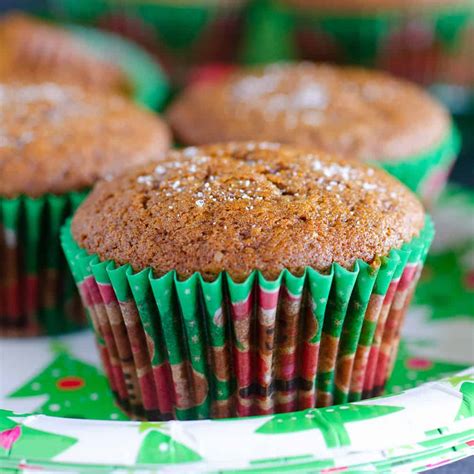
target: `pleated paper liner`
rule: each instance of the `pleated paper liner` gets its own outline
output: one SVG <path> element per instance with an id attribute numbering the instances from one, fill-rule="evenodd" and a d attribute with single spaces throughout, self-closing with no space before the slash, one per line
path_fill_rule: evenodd
<path id="1" fill-rule="evenodd" d="M 131 97 L 135 102 L 156 110 L 162 110 L 168 97 L 169 87 L 168 80 L 161 68 L 151 55 L 139 46 L 116 35 L 74 25 L 65 25 L 68 31 L 79 40 L 89 46 L 91 52 L 118 65 L 124 73 L 130 83 Z"/>
<path id="2" fill-rule="evenodd" d="M 23 196 L 13 199 L 0 198 L 0 336 L 30 336 L 42 334 L 52 335 L 71 331 L 83 326 L 86 322 L 74 282 L 62 252 L 59 237 L 60 229 L 66 219 L 79 204 L 84 197 L 84 193 L 72 193 L 63 195 L 48 195 L 36 199 Z"/>
<path id="3" fill-rule="evenodd" d="M 421 7 L 412 6 L 408 9 L 380 9 L 376 11 L 345 11 L 341 8 L 337 11 L 328 8 L 324 10 L 292 7 L 287 1 L 264 0 L 255 4 L 254 18 L 259 21 L 249 29 L 250 37 L 246 39 L 246 58 L 261 62 L 299 58 L 379 68 L 426 85 L 441 82 L 467 86 L 474 75 L 474 65 L 472 61 L 472 43 L 474 24 L 474 8 L 472 2 L 468 0 L 447 6 Z"/>
<path id="4" fill-rule="evenodd" d="M 276 281 L 268 281 L 258 272 L 253 272 L 244 283 L 236 283 L 225 273 L 212 282 L 205 282 L 199 273 L 181 282 L 173 271 L 157 279 L 149 268 L 135 274 L 129 265 L 117 266 L 111 261 L 101 262 L 98 257 L 89 255 L 74 242 L 68 223 L 62 230 L 62 244 L 94 328 L 104 368 L 119 403 L 133 418 L 162 419 L 188 419 L 259 415 L 331 405 L 376 395 L 382 392 L 396 356 L 401 326 L 434 233 L 432 221 L 427 218 L 425 227 L 418 238 L 380 259 L 377 268 L 358 260 L 351 272 L 335 264 L 327 275 L 308 268 L 301 277 L 284 270 Z"/>
<path id="5" fill-rule="evenodd" d="M 182 83 L 191 65 L 207 61 L 236 61 L 244 18 L 244 10 L 245 0 L 178 2 L 170 0 L 132 0 L 128 1 L 116 0 L 50 0 L 52 14 L 62 20 L 85 23 L 110 30 L 129 38 L 140 44 L 157 56 L 176 82 Z"/>
<path id="6" fill-rule="evenodd" d="M 449 175 L 460 150 L 461 142 L 459 131 L 453 123 L 448 132 L 441 142 L 428 151 L 421 154 L 404 159 L 388 160 L 378 160 L 371 163 L 377 164 L 397 178 L 420 197 L 423 202 L 428 208 L 433 206 L 439 196 L 447 183 Z"/>

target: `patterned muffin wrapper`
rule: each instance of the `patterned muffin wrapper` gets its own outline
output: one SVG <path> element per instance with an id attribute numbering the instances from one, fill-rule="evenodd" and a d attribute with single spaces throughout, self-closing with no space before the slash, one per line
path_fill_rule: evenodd
<path id="1" fill-rule="evenodd" d="M 128 85 L 131 89 L 131 98 L 136 102 L 151 109 L 161 111 L 167 101 L 170 88 L 168 78 L 153 57 L 148 52 L 136 44 L 114 35 L 88 28 L 70 24 L 65 27 L 76 38 L 90 47 L 90 51 L 101 59 L 106 58 L 121 69 L 125 74 Z"/>
<path id="2" fill-rule="evenodd" d="M 129 265 L 118 266 L 112 261 L 103 262 L 78 247 L 70 232 L 70 223 L 64 226 L 61 237 L 63 248 L 94 328 L 99 349 L 112 390 L 122 408 L 135 418 L 160 419 L 192 419 L 260 415 L 338 404 L 380 394 L 390 373 L 396 353 L 403 320 L 434 234 L 433 221 L 428 217 L 419 237 L 381 259 L 377 269 L 359 260 L 351 271 L 335 264 L 327 275 L 308 268 L 302 276 L 295 276 L 285 269 L 275 281 L 267 281 L 257 270 L 241 283 L 235 283 L 225 272 L 212 282 L 205 281 L 199 273 L 184 281 L 179 280 L 174 271 L 156 279 L 150 269 L 135 273 Z"/>
<path id="3" fill-rule="evenodd" d="M 243 21 L 244 1 L 213 2 L 205 1 L 185 4 L 168 1 L 152 1 L 86 0 L 79 2 L 75 0 L 51 0 L 53 14 L 66 21 L 76 21 L 106 28 L 123 35 L 141 44 L 154 53 L 171 73 L 174 80 L 183 80 L 190 65 L 205 61 L 231 61 L 236 60 Z"/>
<path id="4" fill-rule="evenodd" d="M 471 2 L 467 0 L 451 7 L 416 8 L 370 12 L 334 12 L 293 8 L 281 2 L 266 0 L 255 8 L 254 14 L 257 21 L 251 31 L 251 36 L 248 40 L 248 57 L 253 61 L 268 61 L 299 58 L 361 65 L 365 67 L 377 67 L 426 85 L 437 83 L 451 83 L 469 87 L 474 75 L 472 40 L 474 32 L 474 9 Z M 275 38 L 281 38 L 276 44 Z"/>
<path id="5" fill-rule="evenodd" d="M 71 274 L 61 249 L 59 237 L 60 229 L 65 221 L 82 200 L 85 195 L 77 192 L 63 195 L 46 195 L 36 199 L 23 196 L 12 199 L 0 198 L 0 336 L 32 336 L 42 334 L 52 335 L 71 331 L 84 326 L 86 321 Z"/>
<path id="6" fill-rule="evenodd" d="M 424 153 L 419 155 L 410 157 L 406 159 L 394 160 L 381 160 L 371 163 L 380 165 L 385 170 L 397 178 L 418 195 L 428 209 L 433 206 L 446 185 L 448 180 L 449 174 L 459 153 L 461 144 L 461 140 L 459 132 L 454 124 L 452 124 L 449 131 L 441 142 L 441 143 Z"/>

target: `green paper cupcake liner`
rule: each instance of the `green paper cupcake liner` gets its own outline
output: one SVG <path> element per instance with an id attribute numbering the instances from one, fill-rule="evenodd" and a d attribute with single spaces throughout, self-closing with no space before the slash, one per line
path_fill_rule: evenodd
<path id="1" fill-rule="evenodd" d="M 372 266 L 359 260 L 350 271 L 334 263 L 327 274 L 307 268 L 302 276 L 295 276 L 285 269 L 274 282 L 267 280 L 256 270 L 243 283 L 236 283 L 224 272 L 213 282 L 205 281 L 199 273 L 181 282 L 174 271 L 156 278 L 150 268 L 135 273 L 129 265 L 118 266 L 112 261 L 102 261 L 78 247 L 71 234 L 70 222 L 64 226 L 61 236 L 63 248 L 94 328 L 105 371 L 120 406 L 134 418 L 161 419 L 191 419 L 259 415 L 338 404 L 380 394 L 391 371 L 395 358 L 403 320 L 434 234 L 433 222 L 427 217 L 425 227 L 417 238 L 379 259 L 379 266 Z"/>
<path id="2" fill-rule="evenodd" d="M 134 101 L 151 109 L 162 110 L 168 97 L 169 87 L 168 80 L 161 68 L 152 56 L 139 46 L 116 35 L 74 25 L 65 25 L 66 29 L 75 37 L 89 47 L 90 52 L 119 66 L 124 73 L 130 85 L 131 91 L 131 97 Z"/>
<path id="3" fill-rule="evenodd" d="M 90 24 L 111 30 L 137 41 L 158 56 L 175 80 L 181 81 L 191 65 L 202 62 L 219 61 L 231 61 L 236 58 L 243 20 L 244 2 L 239 0 L 220 2 L 215 1 L 175 2 L 168 0 L 157 1 L 137 0 L 122 1 L 118 0 L 80 0 L 50 0 L 51 10 L 54 15 L 64 20 Z"/>
<path id="4" fill-rule="evenodd" d="M 74 283 L 61 249 L 59 237 L 60 229 L 66 219 L 80 203 L 84 197 L 84 193 L 71 193 L 63 195 L 48 195 L 36 199 L 23 196 L 12 199 L 0 198 L 0 286 L 0 335 L 5 336 L 32 336 L 42 334 L 52 335 L 71 331 L 84 326 L 86 321 Z"/>
<path id="5" fill-rule="evenodd" d="M 315 60 L 354 64 L 385 69 L 395 74 L 426 84 L 439 82 L 466 85 L 474 76 L 474 65 L 472 61 L 472 43 L 474 24 L 474 5 L 467 0 L 456 5 L 405 9 L 380 9 L 375 12 L 366 11 L 322 10 L 292 7 L 285 1 L 271 1 L 255 2 L 254 18 L 259 21 L 250 28 L 251 37 L 247 41 L 248 59 L 259 62 L 300 58 Z M 280 45 L 274 44 L 278 36 Z"/>
<path id="6" fill-rule="evenodd" d="M 378 160 L 371 163 L 378 165 L 397 178 L 420 197 L 426 207 L 430 207 L 433 205 L 448 181 L 449 174 L 460 151 L 461 141 L 460 135 L 454 123 L 447 134 L 440 143 L 428 151 L 419 155 L 397 160 Z"/>

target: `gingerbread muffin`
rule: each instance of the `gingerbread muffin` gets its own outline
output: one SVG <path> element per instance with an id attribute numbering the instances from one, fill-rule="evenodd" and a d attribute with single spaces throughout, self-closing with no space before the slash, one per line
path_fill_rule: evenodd
<path id="1" fill-rule="evenodd" d="M 164 162 L 138 167 L 113 180 L 98 184 L 62 232 L 62 244 L 95 328 L 112 387 L 121 405 L 135 417 L 185 419 L 266 414 L 346 402 L 381 392 L 395 356 L 401 325 L 434 231 L 417 198 L 400 183 L 381 170 L 316 151 L 264 142 L 250 142 L 193 147 L 170 152 Z M 113 320 L 114 338 L 105 337 Z M 110 320 L 105 322 L 100 314 L 107 314 Z"/>
<path id="2" fill-rule="evenodd" d="M 87 45 L 73 37 L 68 31 L 62 28 L 20 13 L 14 13 L 0 18 L 0 81 L 23 81 L 28 83 L 50 81 L 67 84 L 73 84 L 92 89 L 125 94 L 130 93 L 130 85 L 126 76 L 119 66 L 96 54 Z"/>
<path id="3" fill-rule="evenodd" d="M 0 84 L 0 221 L 0 330 L 2 334 L 30 335 L 42 332 L 55 333 L 74 328 L 80 315 L 77 309 L 74 287 L 60 250 L 58 234 L 63 221 L 97 179 L 110 177 L 121 172 L 129 166 L 157 159 L 170 146 L 170 136 L 166 125 L 158 118 L 121 97 L 83 90 L 74 86 L 62 86 L 51 83 L 25 85 Z"/>
<path id="4" fill-rule="evenodd" d="M 200 82 L 189 87 L 171 106 L 168 112 L 168 118 L 178 140 L 188 145 L 201 144 L 230 140 L 268 140 L 316 147 L 334 153 L 344 154 L 351 159 L 378 163 L 407 184 L 411 189 L 428 198 L 432 191 L 425 189 L 430 180 L 441 173 L 445 177 L 458 149 L 449 113 L 441 105 L 416 86 L 381 73 L 355 68 L 342 68 L 305 62 L 297 64 L 279 64 L 256 69 L 240 70 L 209 82 Z"/>
<path id="5" fill-rule="evenodd" d="M 472 0 L 313 0 L 276 0 L 268 2 L 259 2 L 260 14 L 247 41 L 251 58 L 266 62 L 277 59 L 302 59 L 379 68 L 427 86 L 443 83 L 464 87 L 463 78 L 459 76 L 459 69 L 474 71 L 474 57 L 471 53 L 469 66 L 458 52 L 463 49 L 465 38 L 474 23 L 474 5 Z M 272 27 L 271 33 L 260 33 L 265 22 Z M 278 38 L 277 46 L 273 38 Z"/>

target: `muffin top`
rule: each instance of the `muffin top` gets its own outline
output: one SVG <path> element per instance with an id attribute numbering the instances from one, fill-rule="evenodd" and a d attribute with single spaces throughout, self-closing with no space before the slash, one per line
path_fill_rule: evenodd
<path id="1" fill-rule="evenodd" d="M 414 10 L 429 7 L 451 7 L 454 5 L 468 5 L 470 0 L 381 0 L 332 0 L 329 2 L 326 0 L 280 0 L 282 3 L 289 4 L 293 6 L 311 9 L 316 9 L 328 11 L 340 10 L 359 11 L 384 11 L 390 9 L 397 9 Z"/>
<path id="2" fill-rule="evenodd" d="M 249 142 L 192 147 L 170 152 L 162 163 L 138 167 L 110 181 L 99 182 L 72 219 L 72 233 L 76 242 L 90 254 L 97 254 L 101 260 L 113 259 L 117 264 L 130 264 L 136 272 L 150 266 L 158 276 L 175 269 L 181 279 L 198 272 L 211 281 L 224 270 L 236 281 L 241 281 L 257 268 L 266 278 L 275 279 L 284 267 L 298 275 L 308 266 L 320 271 L 327 271 L 334 262 L 350 269 L 358 258 L 377 266 L 380 257 L 418 235 L 424 224 L 424 212 L 418 199 L 400 183 L 381 170 L 356 162 L 351 162 L 317 151 L 264 142 L 258 143 Z"/>
<path id="3" fill-rule="evenodd" d="M 122 97 L 83 90 L 74 86 L 63 86 L 51 83 L 28 85 L 0 84 L 0 196 L 13 197 L 22 194 L 34 197 L 47 193 L 57 194 L 89 187 L 99 178 L 115 174 L 131 165 L 140 164 L 159 157 L 161 152 L 169 148 L 170 138 L 167 126 L 157 117 Z"/>
<path id="4" fill-rule="evenodd" d="M 363 160 L 395 160 L 427 151 L 444 139 L 449 129 L 450 121 L 447 111 L 419 87 L 382 73 L 354 68 L 343 68 L 304 62 L 297 64 L 277 64 L 263 68 L 237 71 L 212 82 L 199 82 L 189 87 L 169 108 L 168 117 L 178 140 L 188 145 L 198 145 L 220 141 L 243 140 L 267 140 L 309 146 Z"/>
<path id="5" fill-rule="evenodd" d="M 73 37 L 69 32 L 57 26 L 41 21 L 20 13 L 13 13 L 0 19 L 0 78 L 1 82 L 22 81 L 29 83 L 51 81 L 68 84 L 73 84 L 92 89 L 111 91 L 118 93 L 125 94 L 129 92 L 130 86 L 124 73 L 119 66 L 103 58 L 98 57 L 89 47 Z"/>

